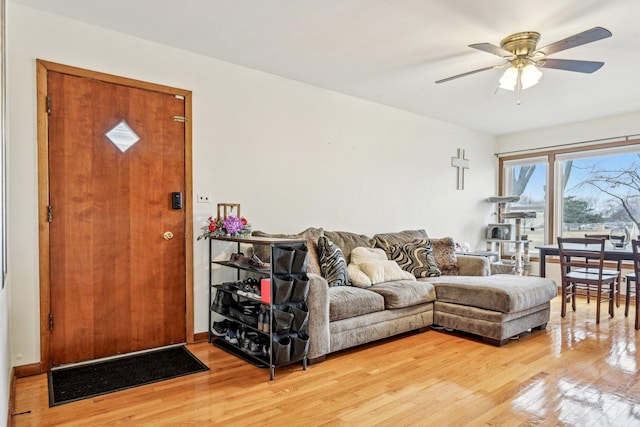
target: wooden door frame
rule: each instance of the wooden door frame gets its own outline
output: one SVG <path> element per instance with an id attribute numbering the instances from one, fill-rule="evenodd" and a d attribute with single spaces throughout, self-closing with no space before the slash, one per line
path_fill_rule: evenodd
<path id="1" fill-rule="evenodd" d="M 186 299 L 185 326 L 185 342 L 194 342 L 193 251 L 192 176 L 192 91 L 170 87 L 93 71 L 37 59 L 36 64 L 37 96 L 38 195 L 39 253 L 40 328 L 40 373 L 47 372 L 51 369 L 51 332 L 49 328 L 49 313 L 51 313 L 50 252 L 50 241 L 48 216 L 49 190 L 48 125 L 47 103 L 46 98 L 48 92 L 47 81 L 47 73 L 51 71 L 98 80 L 105 82 L 184 97 L 185 107 L 185 114 L 188 119 L 185 124 L 185 198 L 183 203 L 185 216 L 185 293 Z"/>

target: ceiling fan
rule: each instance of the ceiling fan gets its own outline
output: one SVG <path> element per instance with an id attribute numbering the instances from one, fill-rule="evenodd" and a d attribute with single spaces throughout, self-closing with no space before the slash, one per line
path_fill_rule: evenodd
<path id="1" fill-rule="evenodd" d="M 499 47 L 490 43 L 472 44 L 468 46 L 503 58 L 506 62 L 496 65 L 482 68 L 460 74 L 436 81 L 436 84 L 442 83 L 484 71 L 502 68 L 509 66 L 501 78 L 499 88 L 518 92 L 518 104 L 520 104 L 519 95 L 520 91 L 528 88 L 538 83 L 542 75 L 540 68 L 548 68 L 585 73 L 593 73 L 603 66 L 605 62 L 559 59 L 547 58 L 551 54 L 600 40 L 612 36 L 611 32 L 601 27 L 595 27 L 540 48 L 536 47 L 540 39 L 540 32 L 522 32 L 509 35 L 502 40 Z"/>

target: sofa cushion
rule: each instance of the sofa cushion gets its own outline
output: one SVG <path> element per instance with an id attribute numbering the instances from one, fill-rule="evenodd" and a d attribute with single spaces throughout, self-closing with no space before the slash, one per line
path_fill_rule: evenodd
<path id="1" fill-rule="evenodd" d="M 369 236 L 349 232 L 337 231 L 324 231 L 324 235 L 328 237 L 332 241 L 341 249 L 348 263 L 351 262 L 350 258 L 352 250 L 358 247 L 374 247 L 373 242 Z"/>
<path id="2" fill-rule="evenodd" d="M 351 254 L 351 261 L 348 266 L 349 276 L 352 285 L 364 288 L 371 286 L 372 284 L 395 280 L 410 279 L 414 278 L 411 274 L 402 270 L 395 262 L 387 260 L 387 256 L 383 250 L 378 248 L 360 247 L 355 247 Z"/>
<path id="3" fill-rule="evenodd" d="M 355 286 L 362 288 L 369 288 L 372 284 L 371 279 L 363 272 L 357 264 L 351 263 L 347 267 L 349 277 L 350 285 Z"/>
<path id="4" fill-rule="evenodd" d="M 435 301 L 436 297 L 435 287 L 431 284 L 426 282 L 419 282 L 411 280 L 401 280 L 397 281 L 376 284 L 368 289 L 383 296 L 386 309 L 394 309 L 412 306 Z"/>
<path id="5" fill-rule="evenodd" d="M 359 264 L 358 266 L 370 279 L 372 284 L 380 283 L 398 280 L 415 280 L 415 277 L 410 273 L 402 270 L 395 261 L 385 260 L 386 261 L 381 261 Z"/>
<path id="6" fill-rule="evenodd" d="M 310 227 L 299 233 L 295 234 L 271 234 L 257 230 L 252 232 L 252 236 L 262 237 L 281 238 L 306 239 L 308 248 L 307 273 L 321 275 L 317 244 L 319 238 L 323 233 L 323 229 Z M 253 251 L 259 258 L 265 262 L 270 262 L 270 250 L 268 245 L 261 244 L 259 245 L 254 245 Z"/>
<path id="7" fill-rule="evenodd" d="M 326 279 L 330 287 L 337 286 L 344 286 L 349 284 L 347 265 L 345 258 L 340 248 L 336 245 L 326 236 L 321 236 L 318 241 L 318 248 L 321 272 L 323 277 Z"/>
<path id="8" fill-rule="evenodd" d="M 394 244 L 402 244 L 421 239 L 428 239 L 428 235 L 424 229 L 420 229 L 418 230 L 407 230 L 399 232 L 389 233 L 382 233 L 374 235 L 372 239 L 376 247 L 383 249 L 386 253 L 389 245 Z"/>
<path id="9" fill-rule="evenodd" d="M 440 276 L 441 272 L 438 267 L 431 248 L 430 241 L 420 240 L 402 244 L 395 243 L 388 246 L 387 253 L 389 259 L 397 262 L 401 269 L 410 273 L 417 277 L 433 277 Z"/>
<path id="10" fill-rule="evenodd" d="M 356 264 L 360 264 L 378 261 L 387 261 L 388 259 L 387 255 L 383 250 L 379 248 L 365 247 L 357 247 L 352 250 L 350 259 L 350 263 Z"/>
<path id="11" fill-rule="evenodd" d="M 438 301 L 482 308 L 507 313 L 520 311 L 546 303 L 555 297 L 558 293 L 556 283 L 549 279 L 531 276 L 498 275 L 490 276 L 462 276 L 450 277 L 444 276 L 426 279 L 435 286 Z"/>
<path id="12" fill-rule="evenodd" d="M 477 256 L 458 254 L 456 256 L 459 275 L 464 276 L 487 276 L 492 274 L 490 260 L 483 256 Z"/>
<path id="13" fill-rule="evenodd" d="M 458 275 L 459 273 L 457 263 L 457 259 L 455 251 L 455 244 L 451 236 L 439 239 L 429 239 L 431 243 L 434 256 L 437 265 L 440 270 L 442 275 Z"/>
<path id="14" fill-rule="evenodd" d="M 341 286 L 339 287 L 333 287 L 329 288 L 329 317 L 331 322 L 345 319 L 384 310 L 385 305 L 384 298 L 376 292 L 350 286 Z"/>

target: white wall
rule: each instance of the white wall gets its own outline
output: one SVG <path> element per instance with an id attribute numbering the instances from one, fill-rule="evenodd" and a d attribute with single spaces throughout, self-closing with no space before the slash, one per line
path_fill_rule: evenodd
<path id="1" fill-rule="evenodd" d="M 241 203 L 242 212 L 257 229 L 273 232 L 295 232 L 312 225 L 369 234 L 424 227 L 434 237 L 449 235 L 478 247 L 486 223 L 490 221 L 491 206 L 483 200 L 496 192 L 496 166 L 494 141 L 491 136 L 318 88 L 50 15 L 9 3 L 9 179 L 10 258 L 12 291 L 11 306 L 13 364 L 20 365 L 39 361 L 37 177 L 35 58 L 186 89 L 193 90 L 193 192 L 213 195 L 212 205 L 194 203 L 196 232 L 220 201 Z M 207 330 L 206 243 L 194 241 L 195 285 L 195 332 Z M 466 173 L 466 190 L 456 191 L 456 170 L 449 165 L 458 147 L 466 149 L 472 166 Z"/>

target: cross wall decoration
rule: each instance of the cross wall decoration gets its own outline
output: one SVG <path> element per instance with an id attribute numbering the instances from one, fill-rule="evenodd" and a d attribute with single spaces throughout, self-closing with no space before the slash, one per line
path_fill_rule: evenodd
<path id="1" fill-rule="evenodd" d="M 458 153 L 457 157 L 451 157 L 451 166 L 457 168 L 457 190 L 464 190 L 464 170 L 469 168 L 469 160 L 465 158 L 465 150 L 458 147 Z"/>

